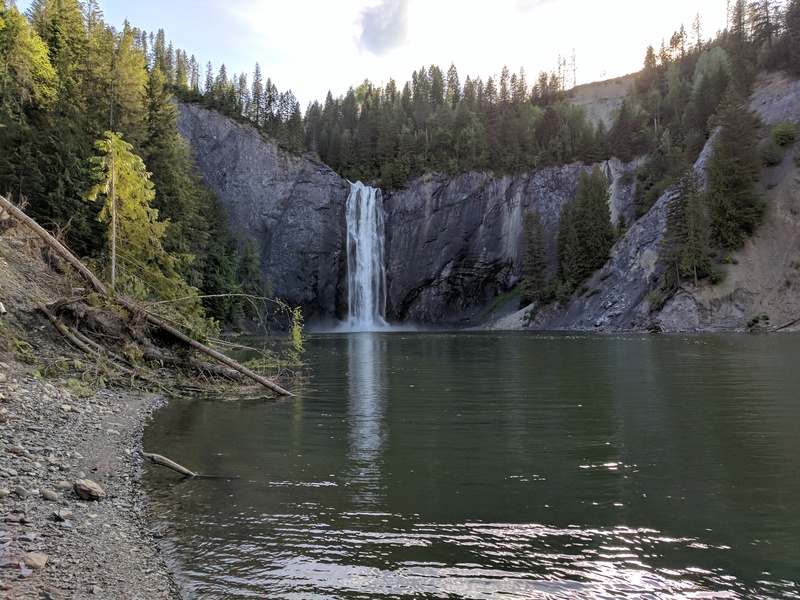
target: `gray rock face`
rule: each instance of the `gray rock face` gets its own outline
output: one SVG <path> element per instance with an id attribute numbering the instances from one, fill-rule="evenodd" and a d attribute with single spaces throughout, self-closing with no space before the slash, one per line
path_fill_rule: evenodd
<path id="1" fill-rule="evenodd" d="M 547 249 L 552 271 L 555 267 L 555 238 L 562 203 L 574 197 L 582 165 L 576 164 L 515 176 L 496 177 L 483 173 L 470 173 L 451 179 L 443 175 L 429 175 L 416 179 L 404 190 L 384 195 L 387 273 L 387 318 L 391 321 L 436 322 L 457 320 L 482 308 L 498 294 L 510 289 L 520 278 L 524 245 L 523 218 L 527 210 L 539 210 L 549 238 Z M 254 238 L 262 257 L 262 271 L 270 278 L 275 295 L 303 308 L 307 321 L 346 316 L 346 236 L 344 208 L 350 185 L 328 168 L 305 159 L 291 157 L 260 136 L 256 130 L 194 105 L 180 105 L 180 133 L 190 142 L 207 183 L 219 193 L 237 239 Z M 611 220 L 629 212 L 633 190 L 632 166 L 613 161 L 601 164 L 612 186 Z"/>
<path id="2" fill-rule="evenodd" d="M 551 272 L 555 270 L 558 221 L 562 205 L 575 196 L 580 174 L 586 167 L 575 164 L 516 176 L 494 177 L 484 173 L 470 173 L 451 179 L 443 175 L 430 175 L 417 179 L 406 189 L 385 198 L 388 295 L 387 317 L 391 320 L 409 320 L 419 322 L 437 322 L 468 316 L 517 283 L 520 279 L 524 246 L 523 219 L 526 211 L 539 210 L 548 239 L 546 246 Z M 601 165 L 612 186 L 611 210 L 613 219 L 630 208 L 633 191 L 632 177 L 626 175 L 633 167 L 610 161 Z"/>
<path id="3" fill-rule="evenodd" d="M 254 239 L 262 259 L 262 273 L 269 277 L 275 295 L 293 306 L 301 306 L 309 319 L 346 314 L 346 291 L 344 287 L 344 206 L 349 190 L 348 183 L 328 168 L 305 159 L 293 157 L 264 140 L 255 129 L 194 105 L 180 104 L 179 132 L 191 143 L 200 170 L 209 185 L 217 191 L 229 216 L 233 233 L 238 240 Z"/>

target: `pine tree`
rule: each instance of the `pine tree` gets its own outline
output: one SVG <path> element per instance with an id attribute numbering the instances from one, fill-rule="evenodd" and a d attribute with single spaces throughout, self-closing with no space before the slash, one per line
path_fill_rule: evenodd
<path id="1" fill-rule="evenodd" d="M 86 200 L 93 201 L 103 197 L 103 206 L 97 219 L 108 224 L 108 247 L 110 254 L 110 281 L 112 289 L 117 289 L 118 261 L 122 269 L 124 283 L 131 283 L 139 292 L 138 296 L 149 296 L 151 291 L 137 285 L 137 281 L 152 282 L 158 270 L 164 268 L 167 279 L 174 275 L 174 262 L 163 249 L 161 242 L 167 226 L 166 222 L 157 220 L 158 211 L 151 206 L 155 193 L 150 177 L 141 158 L 132 152 L 132 146 L 123 140 L 121 134 L 107 131 L 102 139 L 98 140 L 95 145 L 99 155 L 93 158 L 93 170 L 96 183 L 86 195 Z M 168 290 L 160 288 L 158 295 L 170 296 Z"/>
<path id="2" fill-rule="evenodd" d="M 523 257 L 520 305 L 526 305 L 533 301 L 540 301 L 546 294 L 546 278 L 547 262 L 545 250 L 545 235 L 541 214 L 538 210 L 526 212 L 523 219 L 523 224 L 525 240 L 525 249 Z"/>
<path id="3" fill-rule="evenodd" d="M 264 93 L 262 73 L 259 63 L 257 62 L 254 69 L 251 96 L 250 112 L 249 117 L 258 127 L 262 126 L 263 108 L 263 97 Z"/>
<path id="4" fill-rule="evenodd" d="M 722 248 L 736 249 L 741 247 L 762 221 L 766 206 L 764 200 L 755 188 L 755 183 L 759 180 L 761 163 L 758 148 L 757 128 L 758 122 L 755 113 L 747 107 L 745 98 L 740 95 L 735 87 L 730 86 L 719 115 L 719 130 L 714 140 L 712 152 L 706 167 L 708 178 L 707 188 L 709 197 L 711 234 L 713 243 Z"/>
<path id="5" fill-rule="evenodd" d="M 786 30 L 786 34 L 788 38 L 789 54 L 789 68 L 792 73 L 796 75 L 800 75 L 800 0 L 790 0 L 787 5 L 785 14 Z"/>
<path id="6" fill-rule="evenodd" d="M 666 217 L 665 232 L 659 244 L 660 260 L 665 268 L 665 288 L 673 288 L 684 278 L 691 278 L 696 286 L 699 279 L 711 273 L 713 266 L 710 256 L 708 237 L 708 223 L 705 197 L 698 174 L 692 170 L 681 176 L 672 192 Z"/>
<path id="7" fill-rule="evenodd" d="M 579 273 L 581 281 L 587 277 L 604 264 L 608 258 L 608 253 L 614 242 L 614 231 L 608 203 L 610 195 L 608 183 L 604 174 L 599 168 L 595 167 L 590 174 L 583 172 L 580 177 L 576 196 L 575 219 L 575 226 L 580 245 L 579 257 L 580 269 Z"/>
<path id="8" fill-rule="evenodd" d="M 566 291 L 567 295 L 571 293 L 582 280 L 579 263 L 580 242 L 575 224 L 575 201 L 567 201 L 562 206 L 559 219 L 559 226 L 557 238 L 558 277 L 561 288 Z"/>

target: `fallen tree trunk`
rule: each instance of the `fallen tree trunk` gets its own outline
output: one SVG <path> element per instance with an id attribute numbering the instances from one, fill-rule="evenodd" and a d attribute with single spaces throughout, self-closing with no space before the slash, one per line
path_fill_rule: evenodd
<path id="1" fill-rule="evenodd" d="M 273 382 L 258 374 L 230 358 L 210 348 L 186 335 L 174 327 L 163 321 L 151 312 L 145 310 L 144 313 L 148 322 L 171 334 L 182 342 L 200 351 L 262 385 L 281 395 L 290 396 L 294 395 Z M 139 309 L 134 303 L 123 297 L 118 295 L 114 297 L 118 302 L 130 311 L 135 311 Z"/>
<path id="2" fill-rule="evenodd" d="M 194 348 L 280 395 L 289 396 L 294 395 L 268 379 L 256 373 L 237 362 L 182 333 L 176 328 L 166 323 L 157 316 L 120 295 L 114 295 L 115 299 L 131 313 L 141 312 L 145 314 L 147 321 L 169 333 L 184 343 Z M 6 198 L 0 195 L 0 206 L 35 233 L 52 249 L 62 258 L 79 272 L 92 286 L 99 294 L 108 295 L 106 287 L 85 265 L 47 231 Z"/>
<path id="3" fill-rule="evenodd" d="M 118 358 L 112 355 L 104 356 L 105 352 L 92 345 L 97 345 L 77 331 L 73 331 L 60 321 L 43 303 L 39 302 L 37 306 L 42 313 L 46 315 L 51 322 L 59 332 L 68 342 L 76 348 L 98 359 L 107 359 L 116 368 L 125 375 L 131 376 L 135 375 L 134 371 L 120 364 Z M 84 336 L 84 340 L 79 338 Z"/>
<path id="4" fill-rule="evenodd" d="M 190 470 L 159 454 L 147 453 L 140 451 L 141 456 L 153 463 L 169 468 L 185 476 L 192 478 L 196 477 L 198 474 Z"/>
<path id="5" fill-rule="evenodd" d="M 103 283 L 76 257 L 54 237 L 20 209 L 6 198 L 0 195 L 0 206 L 8 212 L 19 221 L 24 224 L 35 233 L 52 249 L 62 258 L 72 266 L 88 281 L 97 292 L 106 295 L 107 291 Z"/>
<path id="6" fill-rule="evenodd" d="M 774 328 L 773 331 L 781 331 L 790 327 L 791 327 L 799 322 L 800 322 L 800 317 L 799 317 L 783 325 Z"/>

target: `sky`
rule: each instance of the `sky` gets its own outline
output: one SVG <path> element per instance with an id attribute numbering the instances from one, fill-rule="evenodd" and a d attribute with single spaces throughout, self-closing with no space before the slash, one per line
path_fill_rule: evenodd
<path id="1" fill-rule="evenodd" d="M 164 28 L 167 40 L 196 58 L 203 67 L 211 61 L 215 75 L 223 62 L 229 75 L 246 72 L 250 83 L 256 61 L 280 91 L 292 90 L 304 109 L 313 99 L 323 102 L 328 91 L 338 98 L 367 79 L 380 87 L 393 78 L 400 88 L 420 68 L 436 65 L 446 73 L 451 64 L 456 65 L 462 85 L 467 75 L 484 79 L 498 75 L 505 64 L 513 74 L 523 67 L 530 85 L 541 71 L 555 71 L 560 54 L 570 62 L 574 51 L 577 84 L 612 78 L 641 70 L 648 44 L 657 49 L 683 24 L 688 34 L 696 15 L 700 16 L 702 38 L 709 39 L 726 26 L 727 0 L 671 0 L 657 3 L 652 0 L 189 0 L 97 0 L 107 23 L 119 29 L 126 18 L 134 26 L 149 32 Z M 17 0 L 19 10 L 26 11 L 30 0 Z"/>

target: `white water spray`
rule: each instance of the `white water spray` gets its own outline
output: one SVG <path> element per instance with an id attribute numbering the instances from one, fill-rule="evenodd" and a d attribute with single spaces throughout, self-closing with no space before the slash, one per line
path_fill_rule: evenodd
<path id="1" fill-rule="evenodd" d="M 351 184 L 351 190 L 346 203 L 348 291 L 348 326 L 355 330 L 367 330 L 386 327 L 385 315 L 386 295 L 386 277 L 384 255 L 384 228 L 382 206 L 382 198 L 380 190 L 363 184 L 359 181 Z"/>

